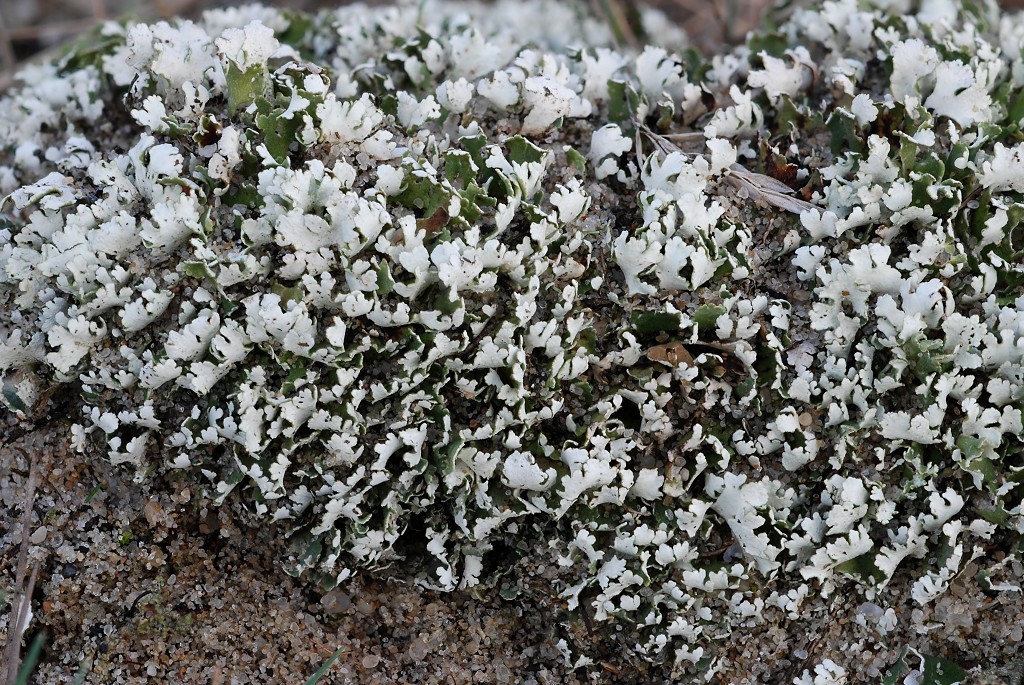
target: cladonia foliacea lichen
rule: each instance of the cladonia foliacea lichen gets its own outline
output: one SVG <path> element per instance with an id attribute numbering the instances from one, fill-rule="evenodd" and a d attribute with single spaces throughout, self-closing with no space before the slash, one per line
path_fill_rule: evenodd
<path id="1" fill-rule="evenodd" d="M 210 11 L 199 22 L 109 23 L 57 60 L 28 67 L 0 106 L 0 370 L 7 413 L 29 423 L 55 390 L 73 398 L 71 442 L 83 458 L 107 458 L 139 476 L 170 469 L 190 470 L 217 502 L 233 496 L 280 530 L 288 569 L 333 586 L 360 569 L 383 573 L 406 558 L 420 584 L 447 590 L 487 584 L 526 543 L 553 553 L 565 582 L 554 589 L 568 607 L 634 629 L 639 653 L 714 668 L 717 641 L 772 611 L 797 616 L 806 597 L 850 592 L 869 599 L 903 572 L 913 603 L 931 603 L 971 562 L 992 592 L 1016 590 L 992 549 L 1010 550 L 1024 530 L 1024 202 L 1024 21 L 984 3 L 834 0 L 791 11 L 783 23 L 714 58 L 702 57 L 655 12 L 640 15 L 650 46 L 616 48 L 610 27 L 573 5 L 537 0 L 480 5 L 429 1 L 401 7 L 347 7 L 312 17 L 257 6 Z M 893 609 L 882 606 L 874 619 L 882 636 L 893 627 Z M 813 682 L 833 682 L 831 660 Z"/>

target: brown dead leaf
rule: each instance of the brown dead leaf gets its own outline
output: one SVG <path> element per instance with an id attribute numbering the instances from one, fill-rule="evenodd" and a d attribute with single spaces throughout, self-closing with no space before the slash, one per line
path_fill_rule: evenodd
<path id="1" fill-rule="evenodd" d="M 448 213 L 444 208 L 440 208 L 432 216 L 416 220 L 417 228 L 424 230 L 428 236 L 434 235 L 442 230 L 448 223 L 450 218 Z"/>
<path id="2" fill-rule="evenodd" d="M 676 342 L 672 342 L 652 347 L 647 350 L 646 355 L 649 360 L 661 363 L 674 368 L 682 364 L 693 367 L 694 363 L 693 357 L 682 343 Z"/>
<path id="3" fill-rule="evenodd" d="M 781 182 L 791 189 L 799 189 L 798 172 L 799 170 L 797 165 L 789 162 L 779 155 L 771 154 L 767 156 L 765 167 L 767 175 Z"/>

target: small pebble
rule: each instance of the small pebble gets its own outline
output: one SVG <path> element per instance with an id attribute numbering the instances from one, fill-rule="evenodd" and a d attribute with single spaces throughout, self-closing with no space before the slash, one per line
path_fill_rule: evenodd
<path id="1" fill-rule="evenodd" d="M 425 639 L 421 637 L 419 637 L 411 643 L 408 651 L 410 658 L 416 661 L 419 661 L 425 658 L 429 652 L 429 647 Z"/>
<path id="2" fill-rule="evenodd" d="M 362 660 L 362 666 L 366 669 L 372 669 L 377 667 L 380 662 L 380 659 L 377 655 L 369 654 L 364 656 Z"/>
<path id="3" fill-rule="evenodd" d="M 328 614 L 337 615 L 349 611 L 352 607 L 352 602 L 349 595 L 338 590 L 334 590 L 324 595 L 321 599 L 321 605 Z"/>
<path id="4" fill-rule="evenodd" d="M 77 574 L 77 567 L 73 564 L 68 563 L 64 565 L 61 571 L 62 576 L 69 579 L 75 577 Z"/>
<path id="5" fill-rule="evenodd" d="M 155 526 L 161 517 L 163 512 L 161 505 L 156 500 L 150 500 L 144 507 L 144 514 L 147 521 L 151 526 Z"/>
<path id="6" fill-rule="evenodd" d="M 39 527 L 32 533 L 29 539 L 29 543 L 38 545 L 44 542 L 47 536 L 48 530 L 44 527 Z"/>

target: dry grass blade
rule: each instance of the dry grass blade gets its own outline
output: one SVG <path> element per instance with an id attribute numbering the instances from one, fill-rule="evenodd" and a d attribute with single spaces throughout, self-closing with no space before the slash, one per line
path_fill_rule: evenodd
<path id="1" fill-rule="evenodd" d="M 683 143 L 694 143 L 698 142 L 702 143 L 708 138 L 703 131 L 690 131 L 688 132 L 662 134 L 665 139 Z"/>
<path id="2" fill-rule="evenodd" d="M 22 528 L 22 537 L 19 551 L 13 599 L 11 605 L 11 619 L 9 624 L 3 662 L 6 666 L 6 672 L 0 672 L 6 685 L 14 685 L 17 679 L 21 658 L 21 640 L 29 619 L 31 599 L 38 573 L 38 568 L 34 568 L 26 585 L 31 518 L 39 476 L 38 465 L 22 451 L 30 463 L 30 472 L 23 499 Z"/>
<path id="3" fill-rule="evenodd" d="M 664 138 L 675 144 L 679 150 L 689 154 L 695 154 L 705 149 L 705 143 L 707 139 L 703 131 L 686 132 L 669 134 L 664 134 Z"/>
<path id="4" fill-rule="evenodd" d="M 750 199 L 763 202 L 798 215 L 809 210 L 819 211 L 817 207 L 813 204 L 793 196 L 794 190 L 773 177 L 750 171 L 738 164 L 733 164 L 724 179 L 735 188 L 745 191 Z M 643 131 L 664 154 L 676 151 L 692 156 L 701 153 L 695 152 L 687 152 L 681 149 L 675 141 L 692 145 L 703 140 L 703 133 L 693 132 L 662 135 L 654 132 L 642 123 L 634 122 L 638 129 Z"/>
<path id="5" fill-rule="evenodd" d="M 750 198 L 756 201 L 761 201 L 784 210 L 797 214 L 812 210 L 819 210 L 814 204 L 792 196 L 795 191 L 778 180 L 766 175 L 750 171 L 735 163 L 726 178 L 729 183 L 738 189 L 745 190 Z"/>

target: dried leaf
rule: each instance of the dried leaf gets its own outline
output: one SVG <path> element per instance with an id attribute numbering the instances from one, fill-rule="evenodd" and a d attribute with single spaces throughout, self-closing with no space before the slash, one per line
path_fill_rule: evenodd
<path id="1" fill-rule="evenodd" d="M 790 188 L 795 188 L 798 181 L 798 173 L 799 169 L 797 165 L 792 163 L 787 162 L 784 158 L 776 154 L 768 154 L 766 161 L 766 171 L 769 176 L 781 182 Z"/>
<path id="2" fill-rule="evenodd" d="M 429 237 L 441 231 L 442 228 L 448 224 L 450 218 L 448 212 L 443 208 L 438 208 L 431 216 L 421 219 L 416 220 L 417 228 L 424 230 Z"/>
<path id="3" fill-rule="evenodd" d="M 676 342 L 654 346 L 649 348 L 646 354 L 647 358 L 652 361 L 662 363 L 674 368 L 682 364 L 693 367 L 694 363 L 693 357 L 682 343 Z"/>

